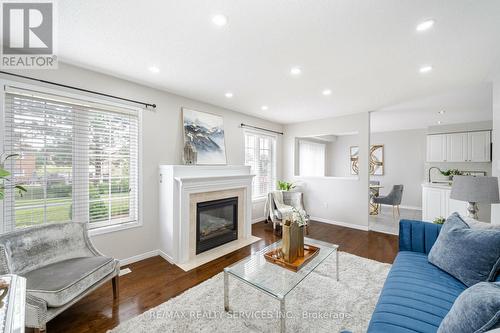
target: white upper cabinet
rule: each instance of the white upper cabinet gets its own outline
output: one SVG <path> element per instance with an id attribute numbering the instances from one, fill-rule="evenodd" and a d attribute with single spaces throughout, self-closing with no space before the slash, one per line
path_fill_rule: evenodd
<path id="1" fill-rule="evenodd" d="M 446 162 L 463 162 L 468 161 L 468 133 L 455 133 L 451 134 L 446 134 Z"/>
<path id="2" fill-rule="evenodd" d="M 487 162 L 491 161 L 491 133 L 488 131 L 482 131 L 480 132 L 472 132 L 468 133 L 468 160 L 474 162 Z"/>
<path id="3" fill-rule="evenodd" d="M 491 131 L 478 131 L 476 132 L 470 132 L 443 134 L 427 135 L 427 162 L 491 162 Z"/>
<path id="4" fill-rule="evenodd" d="M 436 135 L 427 135 L 427 162 L 441 162 L 446 160 L 446 135 L 442 134 Z"/>

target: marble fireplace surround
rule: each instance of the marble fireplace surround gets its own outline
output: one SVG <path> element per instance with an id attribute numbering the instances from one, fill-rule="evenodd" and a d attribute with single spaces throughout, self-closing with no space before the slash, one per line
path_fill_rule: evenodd
<path id="1" fill-rule="evenodd" d="M 237 226 L 238 234 L 238 240 L 245 238 L 245 233 L 244 229 L 245 225 L 244 220 L 245 216 L 244 212 L 245 208 L 245 191 L 242 187 L 238 189 L 222 190 L 218 191 L 195 193 L 190 194 L 190 220 L 189 233 L 190 231 L 189 240 L 189 260 L 192 260 L 196 258 L 196 228 L 197 208 L 197 204 L 203 202 L 221 199 L 236 197 L 238 198 L 238 203 L 237 207 L 238 211 L 238 222 Z M 211 250 L 209 250 L 199 254 L 200 255 Z M 224 244 L 220 246 L 226 245 Z"/>
<path id="2" fill-rule="evenodd" d="M 163 257 L 186 271 L 190 270 L 229 253 L 258 241 L 260 238 L 251 235 L 252 193 L 252 175 L 248 166 L 194 166 L 160 165 L 160 237 L 161 241 L 160 248 Z M 201 202 L 222 199 L 232 197 L 238 197 L 238 239 L 196 255 L 196 203 Z"/>

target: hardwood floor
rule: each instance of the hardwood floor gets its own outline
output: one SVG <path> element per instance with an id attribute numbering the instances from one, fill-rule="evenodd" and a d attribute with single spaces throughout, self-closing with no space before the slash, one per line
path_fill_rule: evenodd
<path id="1" fill-rule="evenodd" d="M 186 272 L 174 265 L 170 264 L 160 257 L 154 257 L 126 266 L 130 268 L 133 272 L 120 277 L 120 288 L 119 299 L 114 301 L 111 283 L 100 288 L 48 323 L 48 333 L 65 332 L 77 333 L 82 332 L 104 332 L 131 318 L 176 296 L 190 288 L 221 272 L 223 268 L 276 241 L 280 238 L 272 233 L 272 225 L 261 222 L 253 225 L 251 232 L 262 240 L 190 271 Z M 392 263 L 397 253 L 398 243 L 397 236 L 390 235 L 374 232 L 368 232 L 316 222 L 310 222 L 309 237 L 341 245 L 339 250 L 383 262 Z"/>

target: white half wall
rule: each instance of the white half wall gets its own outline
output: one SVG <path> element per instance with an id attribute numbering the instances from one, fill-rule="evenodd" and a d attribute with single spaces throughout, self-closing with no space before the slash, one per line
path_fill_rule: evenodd
<path id="1" fill-rule="evenodd" d="M 89 70 L 65 64 L 60 62 L 58 70 L 11 71 L 14 73 L 118 96 L 157 104 L 156 111 L 143 111 L 142 177 L 143 175 L 142 198 L 143 225 L 140 227 L 93 236 L 93 240 L 98 249 L 107 255 L 120 259 L 132 258 L 159 249 L 158 224 L 159 216 L 158 187 L 158 164 L 182 164 L 183 135 L 181 107 L 187 107 L 196 110 L 209 112 L 223 116 L 226 142 L 227 163 L 234 165 L 244 165 L 244 141 L 243 130 L 239 126 L 241 122 L 278 131 L 284 131 L 281 125 L 249 116 L 233 111 L 163 91 L 158 90 L 121 79 Z M 277 177 L 281 179 L 281 155 L 282 137 L 277 136 Z M 3 80 L 15 80 L 9 75 L 0 75 Z M 34 81 L 20 80 L 33 85 Z M 260 209 L 256 208 L 253 212 L 257 213 Z M 75 90 L 68 90 L 74 94 Z"/>
<path id="2" fill-rule="evenodd" d="M 368 229 L 369 196 L 368 181 L 368 156 L 370 116 L 368 112 L 348 116 L 338 117 L 286 125 L 284 130 L 285 134 L 283 140 L 283 175 L 286 180 L 296 182 L 298 191 L 303 191 L 306 209 L 311 216 L 327 221 L 366 230 Z M 294 176 L 295 152 L 295 138 L 301 137 L 337 134 L 335 133 L 358 133 L 360 151 L 359 162 L 359 177 L 355 178 L 329 177 L 304 177 Z"/>

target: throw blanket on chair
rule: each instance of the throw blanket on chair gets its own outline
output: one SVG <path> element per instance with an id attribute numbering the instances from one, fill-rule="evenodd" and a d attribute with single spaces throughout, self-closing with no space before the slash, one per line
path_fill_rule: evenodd
<path id="1" fill-rule="evenodd" d="M 270 217 L 272 222 L 276 222 L 274 216 L 271 212 L 272 210 L 277 209 L 280 214 L 283 220 L 283 217 L 292 213 L 293 207 L 285 204 L 283 198 L 283 193 L 280 191 L 274 191 L 269 194 L 268 199 L 266 203 L 266 216 Z"/>

